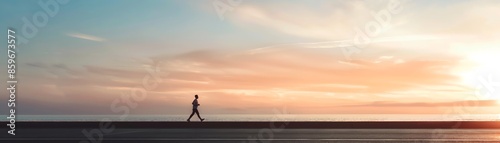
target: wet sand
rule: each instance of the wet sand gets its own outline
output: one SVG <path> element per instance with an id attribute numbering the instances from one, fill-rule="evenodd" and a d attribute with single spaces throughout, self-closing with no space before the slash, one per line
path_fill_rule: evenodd
<path id="1" fill-rule="evenodd" d="M 8 128 L 2 127 L 3 134 L 0 134 L 0 142 L 7 142 L 11 143 L 40 142 L 61 143 L 71 142 L 82 143 L 93 142 L 116 143 L 147 142 L 178 142 L 185 143 L 204 142 L 208 143 L 231 142 L 245 143 L 248 142 L 258 143 L 305 142 L 356 142 L 360 143 L 373 142 L 450 142 L 500 142 L 500 122 L 202 122 L 107 122 L 110 128 L 102 128 L 104 124 L 97 122 L 20 122 L 16 124 L 16 136 L 12 136 L 6 133 Z"/>

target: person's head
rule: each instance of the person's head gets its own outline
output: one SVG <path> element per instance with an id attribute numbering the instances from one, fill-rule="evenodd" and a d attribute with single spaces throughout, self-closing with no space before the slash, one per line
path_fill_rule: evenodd
<path id="1" fill-rule="evenodd" d="M 195 95 L 195 98 L 198 99 L 198 95 Z"/>

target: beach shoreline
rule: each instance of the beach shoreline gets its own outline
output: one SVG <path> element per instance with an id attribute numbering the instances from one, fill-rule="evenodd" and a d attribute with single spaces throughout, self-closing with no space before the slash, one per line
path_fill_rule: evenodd
<path id="1" fill-rule="evenodd" d="M 21 122 L 16 122 L 16 126 L 21 129 L 24 128 L 99 128 L 101 124 L 109 124 L 117 128 L 154 128 L 177 129 L 201 128 L 212 129 L 246 129 L 269 128 L 283 127 L 289 129 L 500 129 L 500 121 L 344 121 L 328 122 L 320 121 L 316 122 L 312 121 L 263 121 L 255 122 L 257 121 L 241 122 L 242 121 L 234 122 L 229 121 L 203 122 L 196 121 L 188 122 L 175 122 L 167 121 L 169 122 L 151 121 L 150 122 L 144 121 L 109 121 L 107 122 L 91 121 L 23 121 Z M 8 122 L 2 121 L 1 124 L 8 124 Z"/>

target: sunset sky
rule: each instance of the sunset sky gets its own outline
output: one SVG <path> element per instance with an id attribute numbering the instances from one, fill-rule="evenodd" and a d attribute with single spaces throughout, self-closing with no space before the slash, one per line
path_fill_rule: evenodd
<path id="1" fill-rule="evenodd" d="M 272 114 L 274 109 L 286 108 L 288 113 L 299 114 L 451 114 L 500 113 L 500 18 L 500 0 L 408 0 L 404 1 L 368 0 L 244 0 L 240 3 L 229 3 L 224 0 L 150 0 L 146 1 L 130 0 L 111 1 L 85 0 L 59 4 L 58 10 L 53 17 L 48 17 L 47 25 L 37 28 L 38 32 L 26 42 L 18 44 L 18 114 L 43 115 L 62 114 L 121 114 L 114 111 L 111 106 L 126 106 L 132 114 L 189 114 L 194 94 L 200 95 L 200 111 L 204 114 Z M 44 11 L 37 1 L 19 0 L 2 1 L 0 17 L 3 31 L 11 26 L 23 37 L 24 18 L 31 22 L 35 13 Z M 145 77 L 153 77 L 146 81 L 159 83 L 155 88 L 148 89 L 144 100 L 130 99 L 131 89 L 144 88 Z M 370 42 L 355 46 L 361 31 Z M 380 23 L 379 14 L 389 14 L 390 19 L 383 19 L 388 23 Z M 1 105 L 0 113 L 5 115 L 8 107 Z M 4 88 L 0 101 L 6 101 L 7 96 Z M 124 97 L 134 103 L 120 102 L 114 105 L 113 101 L 123 101 Z M 1 59 L 8 59 L 3 49 Z M 357 52 L 351 53 L 345 51 L 353 48 Z M 383 30 L 373 30 L 378 24 Z M 0 39 L 7 39 L 5 34 L 1 34 Z M 6 62 L 0 62 L 0 66 L 6 67 Z M 6 40 L 1 40 L 1 45 L 6 45 Z M 225 13 L 216 12 L 225 8 Z M 4 81 L 1 87 L 8 87 Z"/>

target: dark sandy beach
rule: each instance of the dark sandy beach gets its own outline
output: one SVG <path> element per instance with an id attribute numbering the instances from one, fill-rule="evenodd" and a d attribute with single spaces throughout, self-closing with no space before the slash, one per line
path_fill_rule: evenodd
<path id="1" fill-rule="evenodd" d="M 500 142 L 500 122 L 473 121 L 453 122 L 448 122 L 202 122 L 108 122 L 106 124 L 114 128 L 102 128 L 103 123 L 97 122 L 22 122 L 16 123 L 16 136 L 7 135 L 7 128 L 1 127 L 4 133 L 0 135 L 0 142 L 47 142 L 54 143 L 79 142 L 83 143 L 90 142 L 119 143 L 142 142 L 183 142 L 181 143 L 202 142 L 214 143 L 223 142 L 237 142 L 241 143 L 246 142 L 265 143 L 274 142 L 278 143 L 285 142 L 373 142 L 485 142 Z"/>

